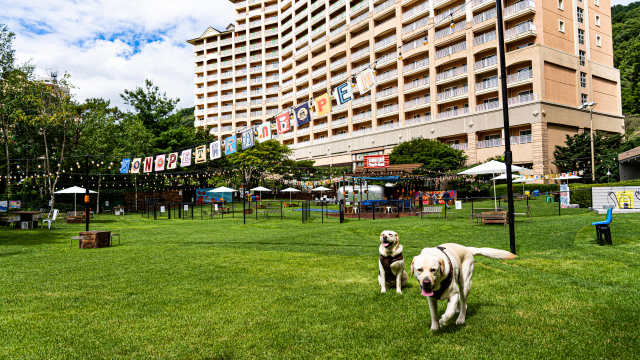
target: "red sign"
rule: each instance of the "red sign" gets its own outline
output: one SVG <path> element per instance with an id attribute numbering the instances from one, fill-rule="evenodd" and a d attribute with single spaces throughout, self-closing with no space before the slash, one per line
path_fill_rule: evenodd
<path id="1" fill-rule="evenodd" d="M 364 168 L 380 168 L 389 167 L 389 155 L 365 155 L 364 158 Z"/>
<path id="2" fill-rule="evenodd" d="M 289 131 L 290 129 L 290 114 L 288 110 L 287 110 L 276 117 L 277 128 L 277 132 L 278 134 L 282 134 Z"/>

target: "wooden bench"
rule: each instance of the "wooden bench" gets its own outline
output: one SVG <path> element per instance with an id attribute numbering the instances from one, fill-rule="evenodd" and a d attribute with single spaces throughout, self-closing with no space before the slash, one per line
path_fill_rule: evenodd
<path id="1" fill-rule="evenodd" d="M 476 220 L 478 225 L 479 220 L 482 220 L 482 224 L 492 224 L 490 223 L 502 224 L 506 227 L 508 220 L 508 216 L 506 211 L 497 211 L 492 212 L 483 212 L 479 215 L 475 215 Z"/>
<path id="2" fill-rule="evenodd" d="M 436 215 L 436 214 L 441 218 L 442 213 L 443 215 L 443 209 L 442 207 L 428 206 L 426 208 L 425 206 L 420 214 L 422 219 L 424 215 Z"/>
<path id="3" fill-rule="evenodd" d="M 527 205 L 527 209 L 525 213 L 514 213 L 514 215 L 528 216 L 526 217 L 529 218 L 531 224 L 531 214 L 530 205 Z"/>

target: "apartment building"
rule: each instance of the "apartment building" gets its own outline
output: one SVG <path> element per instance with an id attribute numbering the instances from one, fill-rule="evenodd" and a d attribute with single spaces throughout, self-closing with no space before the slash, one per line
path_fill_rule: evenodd
<path id="1" fill-rule="evenodd" d="M 389 153 L 396 144 L 418 136 L 437 140 L 465 151 L 471 165 L 503 153 L 505 141 L 511 141 L 515 164 L 533 166 L 536 175 L 554 171 L 551 162 L 554 146 L 563 144 L 566 136 L 590 130 L 589 112 L 576 109 L 582 102 L 597 102 L 593 115 L 594 129 L 615 133 L 623 131 L 619 72 L 613 66 L 612 35 L 609 0 L 503 0 L 507 80 L 507 94 L 502 94 L 498 72 L 496 2 L 489 0 L 301 0 L 233 0 L 236 12 L 235 23 L 222 32 L 209 27 L 201 37 L 187 41 L 194 45 L 196 127 L 204 127 L 223 138 L 244 127 L 260 124 L 282 111 L 323 93 L 367 67 L 375 67 L 377 85 L 373 90 L 342 106 L 334 102 L 330 113 L 275 138 L 293 148 L 295 159 L 314 159 L 317 165 L 332 165 L 360 162 L 365 154 Z M 511 129 L 504 133 L 501 98 L 508 97 Z"/>

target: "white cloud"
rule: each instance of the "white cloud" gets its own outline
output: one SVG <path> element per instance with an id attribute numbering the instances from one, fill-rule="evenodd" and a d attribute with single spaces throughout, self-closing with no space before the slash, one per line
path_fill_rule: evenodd
<path id="1" fill-rule="evenodd" d="M 113 105 L 124 107 L 119 95 L 123 90 L 144 86 L 144 79 L 152 79 L 169 97 L 181 99 L 180 108 L 193 106 L 194 92 L 193 53 L 192 46 L 185 41 L 199 36 L 210 26 L 222 30 L 235 20 L 233 4 L 227 0 L 194 1 L 148 0 L 57 0 L 53 1 L 33 0 L 25 2 L 0 0 L 0 23 L 6 24 L 17 36 L 14 44 L 19 62 L 32 59 L 39 75 L 45 75 L 45 68 L 54 68 L 71 74 L 71 81 L 77 88 L 72 91 L 79 101 L 92 97 L 110 99 Z"/>

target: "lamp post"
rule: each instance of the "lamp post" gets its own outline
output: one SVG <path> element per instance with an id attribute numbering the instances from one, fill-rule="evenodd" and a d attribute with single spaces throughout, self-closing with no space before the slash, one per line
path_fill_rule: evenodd
<path id="1" fill-rule="evenodd" d="M 584 103 L 578 107 L 579 110 L 588 109 L 590 114 L 590 133 L 591 153 L 591 157 L 592 177 L 592 183 L 595 183 L 595 166 L 594 147 L 593 126 L 593 122 L 592 113 L 593 109 L 597 104 L 594 102 L 590 102 L 588 103 Z"/>

